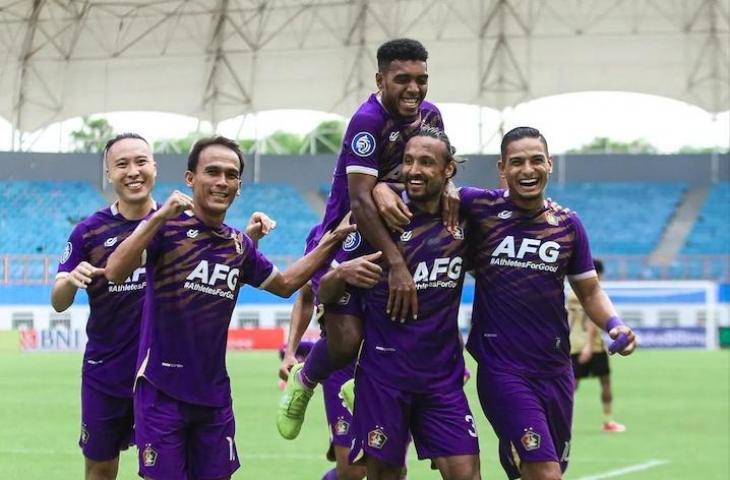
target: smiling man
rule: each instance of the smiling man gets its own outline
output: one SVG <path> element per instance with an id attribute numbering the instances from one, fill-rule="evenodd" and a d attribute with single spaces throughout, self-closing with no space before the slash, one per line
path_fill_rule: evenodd
<path id="1" fill-rule="evenodd" d="M 576 214 L 547 203 L 544 196 L 552 166 L 545 137 L 535 128 L 519 127 L 508 132 L 502 140 L 499 170 L 508 190 L 461 189 L 462 203 L 473 233 L 476 287 L 471 330 L 467 348 L 478 363 L 477 387 L 482 407 L 498 438 L 501 463 L 510 479 L 541 480 L 558 480 L 567 467 L 570 449 L 574 383 L 570 356 L 569 327 L 565 308 L 564 281 L 566 276 L 590 319 L 617 341 L 611 346 L 623 355 L 631 354 L 635 347 L 634 334 L 622 322 L 598 281 L 585 231 Z"/>
<path id="2" fill-rule="evenodd" d="M 127 448 L 132 441 L 133 414 L 132 391 L 139 340 L 139 330 L 144 294 L 145 278 L 143 269 L 136 270 L 116 284 L 108 282 L 103 275 L 107 259 L 117 247 L 155 207 L 151 194 L 155 181 L 156 168 L 152 153 L 146 140 L 135 133 L 125 133 L 109 140 L 103 151 L 107 179 L 117 195 L 117 200 L 109 207 L 94 213 L 75 227 L 71 234 L 61 259 L 52 292 L 52 306 L 57 311 L 64 311 L 73 304 L 78 288 L 87 290 L 90 312 L 86 328 L 88 340 L 83 358 L 81 396 L 81 433 L 79 443 L 85 458 L 85 479 L 90 480 L 104 480 L 117 478 L 119 451 Z"/>
<path id="3" fill-rule="evenodd" d="M 428 90 L 427 51 L 417 40 L 403 38 L 388 41 L 379 47 L 377 53 L 378 70 L 375 75 L 378 92 L 370 96 L 353 115 L 347 128 L 334 172 L 331 189 L 322 223 L 310 236 L 307 249 L 316 245 L 321 234 L 336 225 L 351 210 L 360 230 L 350 238 L 353 243 L 361 241 L 360 234 L 375 248 L 383 252 L 383 260 L 389 267 L 389 313 L 397 320 L 413 319 L 418 311 L 415 284 L 401 253 L 381 220 L 372 197 L 372 191 L 378 181 L 399 182 L 404 148 L 409 139 L 423 126 L 431 126 L 443 131 L 443 124 L 439 110 L 425 99 Z M 362 324 L 358 306 L 343 304 L 329 306 L 322 311 L 321 320 L 326 336 L 317 342 L 303 366 L 298 365 L 293 368 L 280 402 L 277 427 L 283 438 L 292 439 L 299 434 L 307 404 L 315 386 L 328 378 L 334 372 L 355 360 L 362 336 Z M 313 277 L 312 287 L 316 298 L 318 292 L 319 278 L 327 272 L 325 267 Z M 293 363 L 292 356 L 288 355 L 285 361 Z"/>
<path id="4" fill-rule="evenodd" d="M 188 159 L 185 181 L 192 188 L 193 198 L 176 191 L 123 242 L 108 259 L 105 274 L 111 281 L 120 282 L 142 264 L 146 267 L 147 288 L 144 306 L 134 404 L 135 438 L 139 451 L 140 474 L 149 480 L 227 479 L 240 466 L 234 440 L 235 432 L 230 383 L 225 364 L 227 332 L 240 288 L 245 283 L 281 296 L 289 296 L 303 285 L 330 256 L 332 251 L 355 227 L 346 225 L 324 234 L 317 247 L 281 273 L 257 250 L 254 241 L 246 234 L 224 223 L 226 212 L 240 191 L 244 161 L 238 143 L 224 137 L 201 139 L 194 145 Z"/>

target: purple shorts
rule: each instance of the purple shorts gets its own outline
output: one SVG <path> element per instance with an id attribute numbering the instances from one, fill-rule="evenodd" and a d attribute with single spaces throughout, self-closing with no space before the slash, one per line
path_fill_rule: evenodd
<path id="1" fill-rule="evenodd" d="M 365 454 L 393 466 L 404 466 L 411 433 L 419 459 L 447 457 L 461 455 L 478 455 L 479 448 L 474 419 L 462 387 L 424 394 L 408 392 L 385 385 L 358 369 L 355 387 L 355 440 L 350 455 L 351 463 L 358 462 Z"/>
<path id="2" fill-rule="evenodd" d="M 354 375 L 354 364 L 332 373 L 323 383 L 323 392 L 325 411 L 330 432 L 331 444 L 345 447 L 349 449 L 352 444 L 353 435 L 352 426 L 352 416 L 348 410 L 343 406 L 343 402 L 339 395 L 340 387 Z"/>
<path id="3" fill-rule="evenodd" d="M 574 381 L 572 370 L 568 369 L 561 375 L 547 378 L 527 377 L 510 373 L 493 371 L 480 365 L 477 372 L 477 388 L 483 411 L 490 422 L 499 440 L 499 452 L 501 464 L 510 479 L 519 478 L 521 462 L 559 462 L 562 472 L 566 470 L 569 459 L 573 405 Z"/>
<path id="4" fill-rule="evenodd" d="M 81 394 L 81 431 L 79 444 L 85 457 L 91 460 L 100 462 L 114 459 L 118 457 L 120 451 L 128 448 L 130 444 L 134 444 L 134 427 L 133 404 L 132 398 L 117 397 L 106 394 L 90 386 L 82 381 Z"/>
<path id="5" fill-rule="evenodd" d="M 137 384 L 135 392 L 135 404 L 136 440 L 139 457 L 139 476 L 147 476 L 156 480 L 184 480 L 189 479 L 210 480 L 230 477 L 240 466 L 234 440 L 235 426 L 232 405 L 221 407 L 211 407 L 192 404 L 174 399 L 159 390 L 142 377 Z"/>

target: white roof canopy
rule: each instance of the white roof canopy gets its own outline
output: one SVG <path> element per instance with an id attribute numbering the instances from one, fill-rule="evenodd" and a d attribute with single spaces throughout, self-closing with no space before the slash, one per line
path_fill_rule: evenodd
<path id="1" fill-rule="evenodd" d="M 577 91 L 612 90 L 654 94 L 685 101 L 716 113 L 730 108 L 730 8 L 728 0 L 199 0 L 0 0 L 0 114 L 21 131 L 30 131 L 67 118 L 94 113 L 127 110 L 163 111 L 189 115 L 214 122 L 246 113 L 274 109 L 310 109 L 349 115 L 374 87 L 375 51 L 384 40 L 404 36 L 420 39 L 429 51 L 430 97 L 431 101 L 472 103 L 499 109 L 538 97 Z"/>

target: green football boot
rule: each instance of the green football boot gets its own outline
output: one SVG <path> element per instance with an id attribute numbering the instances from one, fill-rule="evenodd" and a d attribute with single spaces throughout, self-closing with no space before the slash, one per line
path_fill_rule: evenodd
<path id="1" fill-rule="evenodd" d="M 313 390 L 305 387 L 298 378 L 299 371 L 303 368 L 303 363 L 299 363 L 291 368 L 286 386 L 282 394 L 277 415 L 277 427 L 279 432 L 283 438 L 291 440 L 297 437 L 301 429 L 308 403 L 313 394 Z"/>

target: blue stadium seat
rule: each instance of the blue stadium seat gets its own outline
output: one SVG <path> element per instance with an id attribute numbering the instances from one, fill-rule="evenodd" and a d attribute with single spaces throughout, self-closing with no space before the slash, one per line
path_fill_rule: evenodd
<path id="1" fill-rule="evenodd" d="M 689 236 L 687 238 L 682 250 L 683 254 L 720 254 L 725 255 L 730 254 L 730 229 L 727 222 L 730 217 L 730 182 L 720 182 L 712 187 Z"/>

